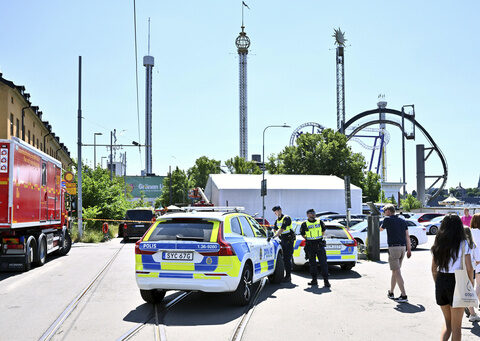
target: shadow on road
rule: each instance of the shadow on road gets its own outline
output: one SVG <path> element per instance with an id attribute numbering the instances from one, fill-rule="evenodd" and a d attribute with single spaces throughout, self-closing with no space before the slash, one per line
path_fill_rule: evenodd
<path id="1" fill-rule="evenodd" d="M 406 313 L 410 314 L 419 313 L 425 311 L 425 307 L 423 305 L 419 304 L 415 305 L 408 303 L 399 303 L 394 309 L 402 313 Z"/>
<path id="2" fill-rule="evenodd" d="M 231 303 L 231 293 L 210 293 L 194 292 L 168 310 L 163 319 L 163 324 L 167 326 L 188 326 L 211 325 L 222 325 L 230 322 L 242 316 L 246 312 L 246 307 L 242 307 L 236 306 Z M 152 324 L 154 320 L 148 317 L 152 315 L 152 306 L 148 304 L 142 304 L 131 311 L 124 317 L 124 321 L 135 322 L 139 323 L 147 321 Z M 285 283 L 274 285 L 267 283 L 259 295 L 257 301 L 257 305 L 268 299 L 276 299 L 275 292 L 280 289 L 291 288 L 297 286 L 291 283 Z M 258 284 L 255 284 L 254 290 L 258 290 Z"/>
<path id="3" fill-rule="evenodd" d="M 328 293 L 332 291 L 331 289 L 327 287 L 311 286 L 309 287 L 304 289 L 304 291 L 320 295 L 321 294 Z M 321 282 L 320 283 L 321 285 Z"/>
<path id="4" fill-rule="evenodd" d="M 27 272 L 23 271 L 5 271 L 0 272 L 0 282 L 9 278 L 16 276 L 31 274 L 35 273 L 36 271 L 40 271 L 41 267 L 36 266 L 32 265 L 32 269 Z M 56 259 L 60 257 L 68 257 L 68 254 L 64 256 L 54 255 L 49 255 L 47 256 L 45 264 L 47 264 Z"/>
<path id="5" fill-rule="evenodd" d="M 329 266 L 329 279 L 337 280 L 348 279 L 352 279 L 361 278 L 362 276 L 357 272 L 353 270 L 343 270 L 339 267 L 335 266 Z M 308 267 L 306 267 L 303 269 L 298 271 L 294 271 L 294 274 L 299 276 L 305 278 L 311 279 L 311 276 L 309 272 Z M 320 274 L 321 274 L 320 268 L 319 270 L 319 278 L 322 279 Z"/>
<path id="6" fill-rule="evenodd" d="M 472 324 L 472 328 L 470 328 L 462 327 L 462 329 L 470 330 L 471 333 L 476 336 L 480 337 L 480 326 L 478 322 L 475 322 Z"/>

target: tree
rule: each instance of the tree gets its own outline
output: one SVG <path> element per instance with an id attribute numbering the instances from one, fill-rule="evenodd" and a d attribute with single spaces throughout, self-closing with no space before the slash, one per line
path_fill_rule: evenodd
<path id="1" fill-rule="evenodd" d="M 149 202 L 145 200 L 145 193 L 144 191 L 140 191 L 140 198 L 137 200 L 133 202 L 133 206 L 136 207 L 144 207 L 151 206 Z"/>
<path id="2" fill-rule="evenodd" d="M 167 206 L 178 203 L 179 204 L 188 203 L 188 188 L 189 190 L 188 178 L 186 172 L 176 167 L 176 169 L 168 176 L 164 178 L 163 183 L 162 193 L 160 197 L 160 201 L 162 206 Z M 172 200 L 170 202 L 170 189 L 171 193 Z M 171 187 L 170 184 L 170 176 L 171 178 Z"/>
<path id="3" fill-rule="evenodd" d="M 259 168 L 257 164 L 251 161 L 247 161 L 243 158 L 238 156 L 235 157 L 230 159 L 225 162 L 228 169 L 232 174 L 262 174 L 262 170 Z"/>
<path id="4" fill-rule="evenodd" d="M 127 199 L 126 192 L 126 185 L 122 177 L 115 177 L 111 181 L 109 171 L 100 167 L 93 169 L 83 164 L 82 181 L 82 203 L 84 211 L 86 215 L 85 219 L 123 219 L 125 215 L 126 210 L 133 206 Z M 97 229 L 101 229 L 102 221 L 94 223 L 89 223 L 88 226 Z M 75 165 L 75 170 L 78 165 Z"/>
<path id="5" fill-rule="evenodd" d="M 288 146 L 276 156 L 270 157 L 266 167 L 271 174 L 299 174 L 322 175 L 334 175 L 343 179 L 345 175 L 349 175 L 353 185 L 361 186 L 365 177 L 363 172 L 366 166 L 365 160 L 362 154 L 353 152 L 347 144 L 347 140 L 346 136 L 331 129 L 325 129 L 319 134 L 302 134 L 297 140 L 297 146 Z"/>
<path id="6" fill-rule="evenodd" d="M 422 206 L 421 202 L 411 194 L 408 194 L 406 198 L 401 200 L 401 207 L 406 211 L 410 211 L 413 209 L 421 208 Z"/>
<path id="7" fill-rule="evenodd" d="M 189 179 L 191 187 L 199 187 L 205 189 L 208 180 L 209 174 L 220 174 L 220 166 L 221 162 L 214 159 L 210 159 L 206 156 L 202 156 L 195 161 L 195 165 L 190 168 L 187 172 Z"/>
<path id="8" fill-rule="evenodd" d="M 361 185 L 363 191 L 363 195 L 365 202 L 376 202 L 379 197 L 381 189 L 381 185 L 379 181 L 379 175 L 370 171 L 369 170 L 366 174 L 365 178 Z"/>

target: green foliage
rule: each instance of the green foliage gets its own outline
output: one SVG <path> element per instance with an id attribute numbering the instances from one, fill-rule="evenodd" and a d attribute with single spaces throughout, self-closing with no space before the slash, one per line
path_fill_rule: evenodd
<path id="1" fill-rule="evenodd" d="M 342 134 L 331 129 L 325 129 L 319 134 L 302 134 L 297 140 L 297 146 L 288 146 L 275 157 L 271 156 L 268 163 L 266 163 L 266 167 L 271 174 L 294 174 L 317 175 L 334 175 L 343 179 L 345 175 L 349 175 L 353 185 L 362 186 L 365 177 L 363 172 L 366 166 L 364 156 L 359 153 L 354 153 L 348 145 L 346 137 Z"/>
<path id="2" fill-rule="evenodd" d="M 158 200 L 161 206 L 168 206 L 174 204 L 184 204 L 188 202 L 188 195 L 189 183 L 187 175 L 184 171 L 177 168 L 168 176 L 164 178 L 163 184 L 162 193 L 159 199 L 158 198 L 155 205 L 157 208 Z M 172 201 L 170 201 L 170 187 L 171 189 Z M 171 187 L 170 184 L 170 175 L 171 177 Z"/>
<path id="3" fill-rule="evenodd" d="M 97 228 L 102 225 L 102 222 L 91 220 L 89 219 L 97 219 L 97 217 L 100 217 L 102 213 L 100 208 L 96 206 L 90 206 L 92 207 L 83 208 L 82 213 L 83 211 L 82 217 L 84 221 L 86 224 L 86 229 L 93 229 Z"/>
<path id="4" fill-rule="evenodd" d="M 377 202 L 382 203 L 388 203 L 388 201 L 386 197 L 385 192 L 382 190 L 381 190 L 378 197 Z"/>
<path id="5" fill-rule="evenodd" d="M 397 204 L 396 200 L 395 199 L 394 195 L 393 194 L 389 200 L 390 203 L 396 206 Z"/>
<path id="6" fill-rule="evenodd" d="M 154 206 L 156 210 L 157 209 L 158 209 L 163 207 L 162 200 L 162 198 L 161 197 L 157 197 L 155 200 Z"/>
<path id="7" fill-rule="evenodd" d="M 380 179 L 379 175 L 370 171 L 368 171 L 364 179 L 361 184 L 362 190 L 362 194 L 364 197 L 365 202 L 376 202 L 380 195 L 381 187 L 379 180 Z"/>
<path id="8" fill-rule="evenodd" d="M 228 160 L 225 163 L 230 173 L 235 174 L 262 174 L 262 170 L 259 168 L 257 164 L 251 161 L 247 161 L 243 158 L 239 156 L 235 156 L 235 157 Z"/>
<path id="9" fill-rule="evenodd" d="M 480 196 L 480 188 L 467 188 L 466 190 L 467 196 L 471 197 L 475 197 Z"/>
<path id="10" fill-rule="evenodd" d="M 139 207 L 147 207 L 152 205 L 147 201 L 145 199 L 145 195 L 144 191 L 140 191 L 140 198 L 132 203 L 132 204 L 134 208 Z"/>
<path id="11" fill-rule="evenodd" d="M 213 160 L 215 159 L 210 159 L 206 156 L 202 156 L 195 161 L 195 165 L 190 168 L 187 172 L 189 178 L 190 184 L 192 188 L 197 187 L 201 187 L 199 188 L 205 189 L 208 180 L 209 174 L 220 174 L 220 167 L 221 161 Z"/>
<path id="12" fill-rule="evenodd" d="M 401 200 L 401 207 L 407 212 L 412 210 L 413 209 L 421 208 L 422 206 L 421 202 L 411 194 L 408 194 L 406 198 Z"/>

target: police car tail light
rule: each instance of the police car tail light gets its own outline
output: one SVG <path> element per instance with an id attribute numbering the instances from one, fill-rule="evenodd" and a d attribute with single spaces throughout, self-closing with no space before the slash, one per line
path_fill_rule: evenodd
<path id="1" fill-rule="evenodd" d="M 226 241 L 223 236 L 223 225 L 222 223 L 219 227 L 218 232 L 217 243 L 219 244 L 220 248 L 218 252 L 218 256 L 234 256 L 235 252 L 231 244 Z"/>
<path id="2" fill-rule="evenodd" d="M 145 255 L 149 254 L 153 254 L 156 252 L 154 251 L 149 251 L 141 250 L 140 248 L 140 244 L 142 241 L 142 239 L 141 239 L 135 243 L 135 254 L 139 254 L 140 255 L 144 254 Z"/>
<path id="3" fill-rule="evenodd" d="M 298 245 L 301 247 L 305 247 L 306 243 L 306 240 L 302 240 L 300 244 Z"/>
<path id="4" fill-rule="evenodd" d="M 351 232 L 346 231 L 350 238 L 350 242 L 348 243 L 343 244 L 346 246 L 354 246 L 352 247 L 358 246 L 357 240 L 353 238 L 351 234 L 349 233 Z"/>

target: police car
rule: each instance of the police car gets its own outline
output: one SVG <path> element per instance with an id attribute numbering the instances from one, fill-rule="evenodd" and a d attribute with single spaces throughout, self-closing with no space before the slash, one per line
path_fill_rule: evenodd
<path id="1" fill-rule="evenodd" d="M 343 270 L 351 270 L 356 265 L 358 252 L 357 242 L 350 234 L 342 224 L 333 222 L 324 222 L 326 229 L 324 233 L 324 239 L 326 243 L 327 264 L 332 265 L 340 265 Z M 305 265 L 308 261 L 305 257 L 305 253 L 304 249 L 306 242 L 300 234 L 300 228 L 303 221 L 299 220 L 293 222 L 294 226 L 293 227 L 297 236 L 294 244 L 293 261 L 294 268 L 299 268 Z"/>
<path id="2" fill-rule="evenodd" d="M 249 303 L 253 295 L 252 284 L 268 276 L 269 282 L 278 283 L 283 279 L 284 266 L 281 247 L 277 240 L 267 240 L 267 234 L 251 216 L 241 213 L 241 209 L 199 208 L 186 208 L 185 211 L 161 216 L 135 245 L 135 260 L 136 280 L 142 297 L 146 302 L 153 303 L 161 301 L 164 297 L 167 290 L 215 292 L 232 292 L 231 296 L 235 304 L 244 305 Z"/>

